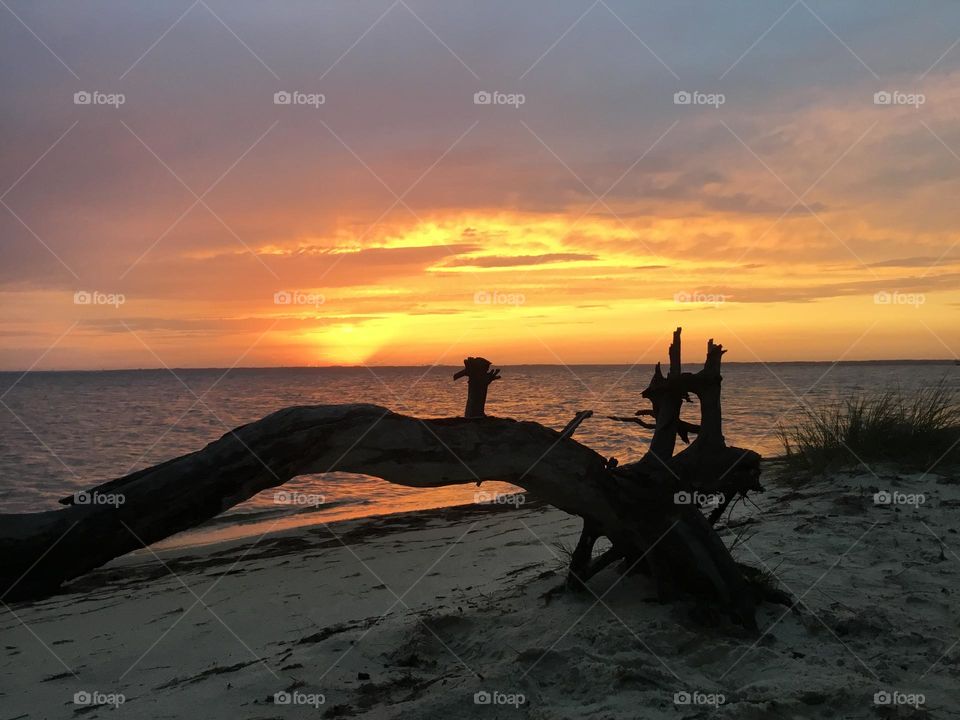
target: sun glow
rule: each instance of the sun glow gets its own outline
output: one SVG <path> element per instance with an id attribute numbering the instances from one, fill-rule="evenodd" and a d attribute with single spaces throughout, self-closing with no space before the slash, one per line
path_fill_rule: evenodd
<path id="1" fill-rule="evenodd" d="M 320 363 L 338 365 L 365 365 L 377 352 L 390 343 L 392 339 L 401 329 L 396 326 L 402 322 L 402 318 L 392 317 L 389 321 L 377 320 L 364 323 L 356 322 L 346 322 L 334 324 L 317 331 L 310 332 L 309 337 L 313 355 L 319 355 Z"/>

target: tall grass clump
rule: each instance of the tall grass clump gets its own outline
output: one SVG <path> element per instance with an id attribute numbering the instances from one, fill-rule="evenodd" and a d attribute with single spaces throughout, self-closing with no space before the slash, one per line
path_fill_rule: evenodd
<path id="1" fill-rule="evenodd" d="M 886 463 L 925 470 L 938 461 L 955 461 L 960 459 L 960 405 L 956 389 L 948 387 L 942 381 L 936 385 L 904 395 L 901 389 L 859 395 L 818 408 L 807 408 L 795 425 L 787 427 L 781 424 L 777 432 L 790 465 L 805 467 L 816 472 L 868 463 Z"/>

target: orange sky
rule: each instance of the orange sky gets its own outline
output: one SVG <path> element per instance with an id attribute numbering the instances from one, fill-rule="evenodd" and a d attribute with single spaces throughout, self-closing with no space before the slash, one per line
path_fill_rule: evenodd
<path id="1" fill-rule="evenodd" d="M 870 18 L 821 4 L 728 8 L 693 29 L 681 7 L 596 6 L 552 2 L 535 19 L 508 4 L 372 3 L 331 8 L 291 3 L 272 13 L 251 3 L 197 5 L 168 3 L 144 8 L 104 1 L 101 14 L 12 3 L 0 36 L 0 63 L 10 69 L 2 114 L 0 317 L 0 369 L 455 363 L 479 352 L 501 363 L 624 363 L 662 359 L 670 331 L 679 324 L 693 343 L 713 336 L 731 349 L 730 360 L 956 358 L 960 352 L 960 250 L 956 209 L 960 171 L 960 49 L 950 50 L 960 9 L 912 13 L 894 3 L 877 3 Z M 675 104 L 674 92 L 723 93 L 721 106 Z M 275 91 L 324 94 L 323 105 L 274 104 Z M 523 105 L 474 104 L 475 92 L 523 93 Z M 75 92 L 123 93 L 122 105 L 74 104 Z M 902 91 L 890 105 L 875 103 L 874 92 Z"/>

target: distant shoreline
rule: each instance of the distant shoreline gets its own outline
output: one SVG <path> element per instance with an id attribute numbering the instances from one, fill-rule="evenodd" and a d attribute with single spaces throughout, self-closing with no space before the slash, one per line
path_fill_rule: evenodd
<path id="1" fill-rule="evenodd" d="M 345 371 L 375 369 L 387 370 L 400 369 L 423 370 L 429 368 L 456 370 L 458 365 L 424 365 L 354 365 L 280 366 L 196 367 L 180 367 L 166 368 L 160 367 L 85 369 L 22 369 L 0 370 L 0 375 L 102 373 L 200 372 L 213 371 L 225 372 L 252 371 L 321 371 L 334 370 Z M 957 366 L 959 360 L 947 359 L 833 360 L 745 361 L 724 361 L 725 366 L 798 366 L 831 365 L 843 366 L 860 365 L 934 365 Z M 497 364 L 502 368 L 550 368 L 565 367 L 588 368 L 624 368 L 654 366 L 655 362 L 639 363 L 582 363 L 552 364 L 543 363 Z"/>

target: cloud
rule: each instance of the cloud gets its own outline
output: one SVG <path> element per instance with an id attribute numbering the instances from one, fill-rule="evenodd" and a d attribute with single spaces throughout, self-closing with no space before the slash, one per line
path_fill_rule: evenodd
<path id="1" fill-rule="evenodd" d="M 944 255 L 942 256 L 920 256 L 901 258 L 896 258 L 878 262 L 870 263 L 870 267 L 924 267 L 945 266 L 955 264 L 960 262 L 960 256 L 954 256 Z"/>
<path id="2" fill-rule="evenodd" d="M 415 18 L 405 5 L 285 3 L 283 13 L 246 0 L 216 8 L 225 26 L 199 3 L 166 35 L 177 14 L 166 5 L 100 0 L 96 14 L 69 3 L 56 12 L 23 2 L 16 11 L 82 79 L 77 81 L 20 22 L 0 25 L 0 63 L 7 71 L 0 117 L 0 193 L 0 289 L 4 294 L 3 346 L 52 343 L 64 318 L 82 317 L 86 358 L 97 358 L 96 334 L 112 331 L 69 303 L 75 289 L 123 292 L 129 301 L 120 314 L 149 333 L 190 335 L 179 351 L 215 359 L 226 337 L 242 346 L 271 317 L 290 338 L 341 320 L 364 324 L 483 315 L 469 300 L 478 289 L 522 293 L 550 312 L 576 304 L 607 313 L 594 325 L 606 353 L 623 307 L 645 312 L 681 287 L 724 288 L 741 304 L 778 303 L 795 306 L 899 287 L 946 295 L 957 292 L 952 273 L 904 278 L 905 269 L 956 266 L 955 241 L 960 133 L 954 117 L 960 94 L 957 59 L 950 53 L 924 78 L 917 78 L 954 41 L 960 5 L 943 4 L 919 14 L 902 3 L 817 7 L 824 22 L 883 78 L 882 84 L 800 3 L 766 34 L 785 8 L 757 7 L 738 13 L 718 4 L 701 4 L 692 23 L 689 3 L 584 5 L 576 0 L 557 0 L 534 15 L 503 3 L 461 4 L 421 0 Z M 274 307 L 273 292 L 286 289 L 323 291 L 329 302 L 316 318 Z M 124 92 L 128 101 L 118 109 L 73 105 L 73 93 L 82 89 Z M 872 94 L 882 87 L 925 93 L 923 107 L 876 106 Z M 674 105 L 678 89 L 723 92 L 727 101 L 719 108 Z M 525 93 L 521 108 L 474 105 L 478 89 Z M 277 106 L 276 90 L 324 93 L 321 107 Z M 820 331 L 823 318 L 798 316 L 794 336 Z M 532 334 L 523 327 L 510 342 L 527 348 Z M 431 339 L 409 334 L 411 353 Z"/>
<path id="3" fill-rule="evenodd" d="M 598 259 L 598 255 L 581 253 L 547 253 L 549 254 L 514 256 L 484 256 L 455 259 L 446 263 L 446 267 L 459 267 L 501 268 L 543 265 L 576 261 L 593 261 Z"/>
<path id="4" fill-rule="evenodd" d="M 955 291 L 960 289 L 960 273 L 946 273 L 940 275 L 887 278 L 878 278 L 870 280 L 816 284 L 792 287 L 786 286 L 777 287 L 769 286 L 730 286 L 710 287 L 701 289 L 702 293 L 722 295 L 730 302 L 749 303 L 805 303 L 829 298 L 844 297 L 867 297 L 877 292 L 897 293 L 931 293 L 941 291 Z"/>

